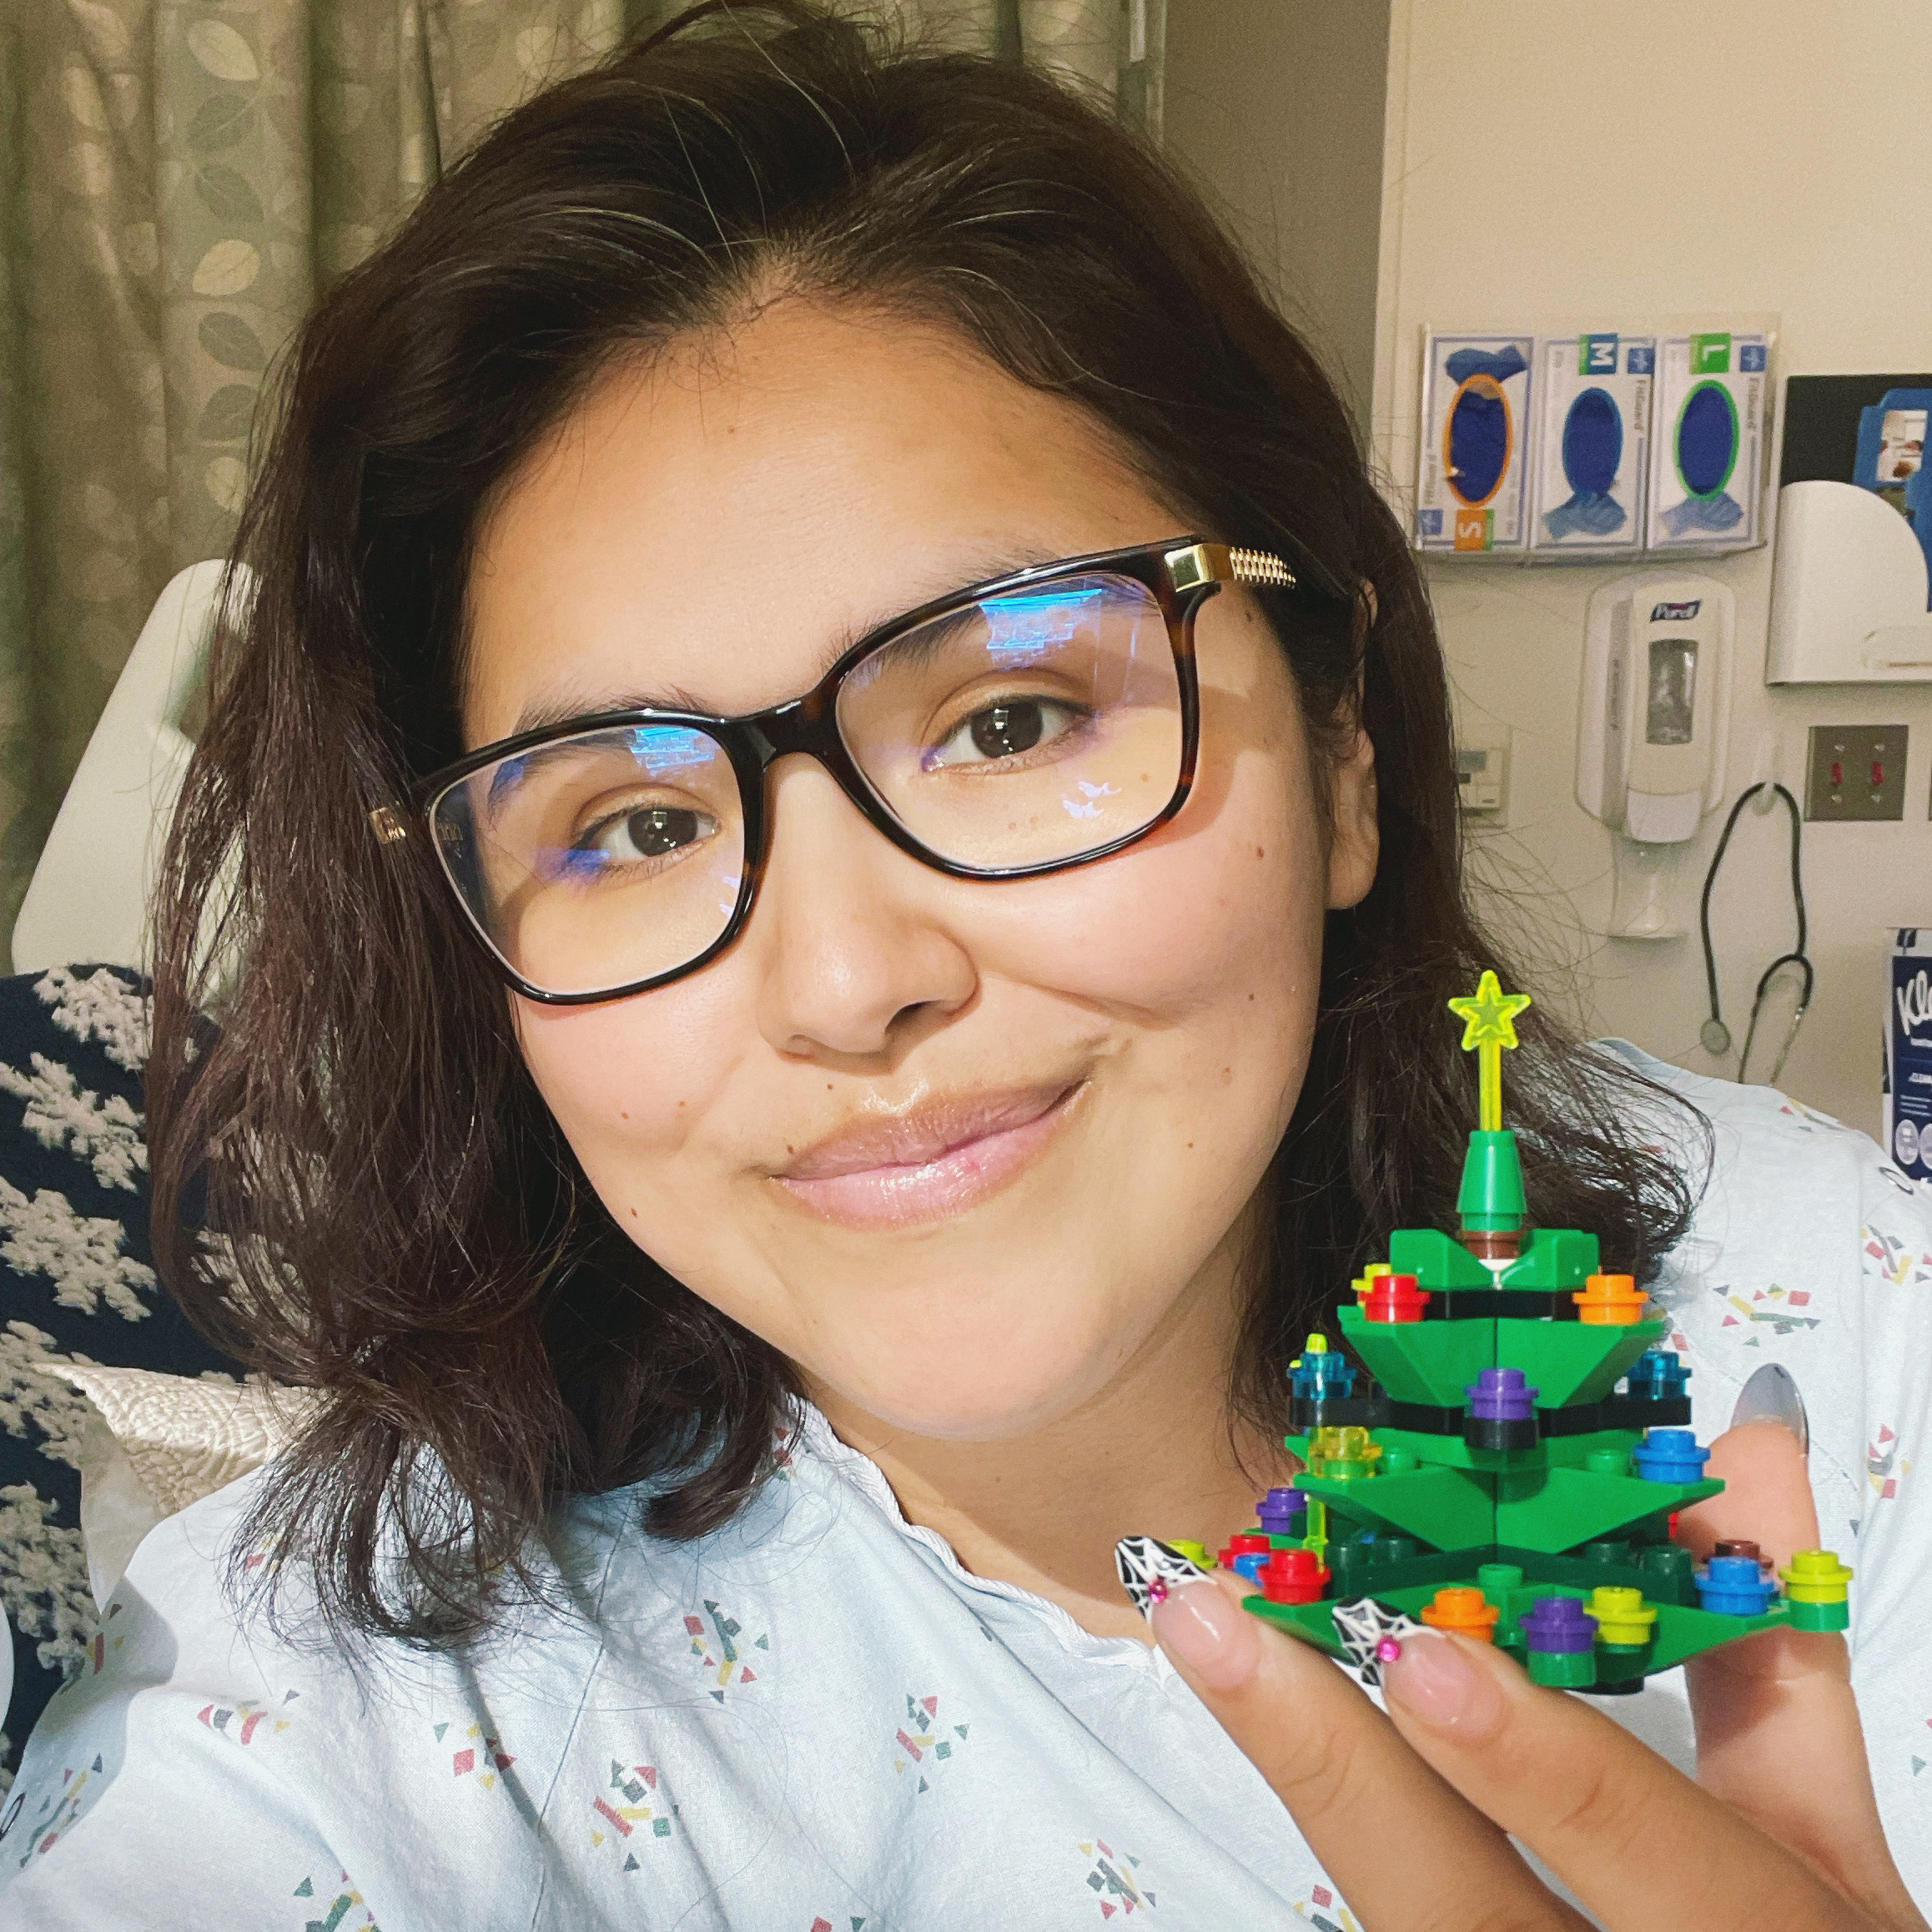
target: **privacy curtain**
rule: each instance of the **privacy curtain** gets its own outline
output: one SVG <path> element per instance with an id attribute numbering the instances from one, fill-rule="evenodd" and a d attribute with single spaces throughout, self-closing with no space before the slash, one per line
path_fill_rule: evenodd
<path id="1" fill-rule="evenodd" d="M 248 431 L 264 370 L 320 289 L 362 257 L 478 132 L 536 88 L 675 15 L 682 0 L 0 0 L 0 967 L 39 849 L 101 707 L 157 595 L 177 569 L 226 550 L 245 488 Z M 1076 73 L 1112 94 L 1125 118 L 1158 133 L 1164 0 L 903 0 L 898 13 L 932 39 Z"/>

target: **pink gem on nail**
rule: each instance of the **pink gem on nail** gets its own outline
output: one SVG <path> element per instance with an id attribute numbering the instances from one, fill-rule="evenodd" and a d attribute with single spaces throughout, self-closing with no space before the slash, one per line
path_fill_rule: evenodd
<path id="1" fill-rule="evenodd" d="M 1170 1593 L 1169 1586 L 1165 1579 L 1157 1576 L 1151 1579 L 1147 1587 L 1147 1593 L 1150 1600 L 1155 1602 L 1164 1602 Z"/>
<path id="2" fill-rule="evenodd" d="M 1385 1664 L 1398 1659 L 1402 1655 L 1402 1648 L 1399 1640 L 1392 1637 L 1385 1637 L 1377 1643 L 1375 1653 L 1377 1660 Z"/>

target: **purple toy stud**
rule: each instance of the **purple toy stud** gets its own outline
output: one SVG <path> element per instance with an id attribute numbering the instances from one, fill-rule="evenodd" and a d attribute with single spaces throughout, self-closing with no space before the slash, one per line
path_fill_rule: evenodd
<path id="1" fill-rule="evenodd" d="M 1592 1650 L 1597 1630 L 1597 1620 L 1587 1613 L 1582 1602 L 1573 1597 L 1555 1596 L 1537 1599 L 1529 1611 L 1518 1622 L 1527 1648 L 1532 1651 L 1557 1654 L 1584 1653 Z"/>
<path id="2" fill-rule="evenodd" d="M 1593 1648 L 1598 1623 L 1577 1598 L 1557 1596 L 1537 1599 L 1518 1623 L 1527 1646 L 1526 1661 L 1532 1682 L 1549 1688 L 1588 1689 L 1594 1683 L 1597 1669 Z"/>
<path id="3" fill-rule="evenodd" d="M 1465 1387 L 1470 1416 L 1476 1420 L 1511 1422 L 1533 1420 L 1537 1388 L 1527 1386 L 1523 1371 L 1512 1367 L 1485 1367 L 1480 1371 L 1477 1382 Z"/>
<path id="4" fill-rule="evenodd" d="M 1271 1487 L 1256 1503 L 1256 1517 L 1263 1531 L 1272 1536 L 1293 1536 L 1304 1533 L 1304 1528 L 1295 1527 L 1298 1518 L 1305 1525 L 1306 1497 L 1291 1487 Z"/>

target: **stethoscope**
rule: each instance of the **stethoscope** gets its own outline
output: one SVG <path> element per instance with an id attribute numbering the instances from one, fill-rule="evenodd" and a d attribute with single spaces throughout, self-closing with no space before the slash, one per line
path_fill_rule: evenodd
<path id="1" fill-rule="evenodd" d="M 1783 783 L 1764 779 L 1748 786 L 1733 803 L 1723 827 L 1703 883 L 1700 908 L 1700 923 L 1710 1011 L 1700 1030 L 1700 1042 L 1709 1054 L 1720 1058 L 1731 1051 L 1732 1034 L 1722 1018 L 1719 985 L 1710 927 L 1710 903 L 1713 886 L 1735 825 L 1746 803 L 1759 792 L 1769 790 L 1784 802 L 1791 818 L 1791 882 L 1797 928 L 1795 948 L 1772 961 L 1758 982 L 1736 1079 L 1743 1083 L 1766 995 L 1775 976 L 1786 967 L 1795 966 L 1802 974 L 1800 998 L 1768 1079 L 1777 1082 L 1813 997 L 1816 974 L 1807 952 L 1808 923 L 1801 876 L 1802 813 L 1794 795 Z"/>

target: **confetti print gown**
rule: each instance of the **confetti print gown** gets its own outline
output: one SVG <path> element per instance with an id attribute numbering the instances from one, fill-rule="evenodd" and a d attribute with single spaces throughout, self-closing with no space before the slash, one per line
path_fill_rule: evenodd
<path id="1" fill-rule="evenodd" d="M 1027 1932 L 1140 1918 L 1157 1929 L 1311 1925 L 1354 1932 L 1356 1921 L 1265 1787 L 1156 1653 L 1082 1632 L 1063 1612 L 1017 1588 L 967 1576 L 938 1537 L 904 1523 L 879 1472 L 810 1413 L 789 1460 L 732 1526 L 694 1545 L 654 1543 L 636 1530 L 634 1493 L 586 1501 L 555 1523 L 547 1554 L 561 1602 L 455 1655 L 375 1651 L 355 1670 L 297 1631 L 280 1638 L 227 1607 L 219 1577 L 245 1482 L 161 1525 L 143 1544 L 76 1675 L 48 1708 L 0 1818 L 0 1919 L 15 1932 L 74 1927 L 359 1929 L 742 1927 L 777 1932 L 989 1926 Z M 1696 1225 L 1657 1288 L 1693 1374 L 1702 1435 L 1721 1429 L 1743 1379 L 1768 1361 L 1788 1364 L 1809 1402 L 1822 1535 L 1856 1567 L 1851 1643 L 1879 1803 L 1907 1882 L 1932 1905 L 1932 1210 L 1865 1138 L 1777 1096 L 1678 1073 L 1622 1050 L 1702 1107 L 1717 1129 L 1717 1169 Z M 1691 1750 L 1679 1673 L 1607 1708 L 1682 1763 Z"/>

